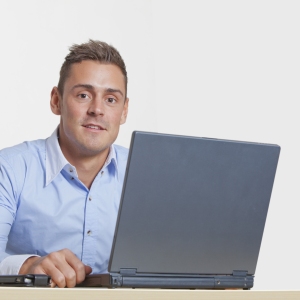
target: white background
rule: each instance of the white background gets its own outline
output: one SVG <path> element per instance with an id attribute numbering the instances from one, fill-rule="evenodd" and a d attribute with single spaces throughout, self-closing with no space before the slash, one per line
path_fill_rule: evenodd
<path id="1" fill-rule="evenodd" d="M 117 143 L 129 146 L 131 131 L 141 130 L 279 144 L 282 148 L 256 273 L 254 289 L 300 289 L 299 273 L 300 263 L 299 232 L 300 228 L 299 207 L 299 172 L 300 168 L 299 109 L 296 104 L 299 99 L 300 65 L 300 1 L 279 1 L 249 1 L 131 0 L 89 0 L 15 1 L 0 1 L 1 62 L 0 75 L 0 126 L 1 130 L 0 149 L 21 142 L 49 136 L 59 122 L 59 118 L 50 112 L 49 97 L 52 87 L 57 84 L 60 66 L 72 43 L 86 42 L 90 38 L 103 40 L 118 48 L 126 63 L 129 76 L 130 113 L 128 121 L 122 128 Z"/>

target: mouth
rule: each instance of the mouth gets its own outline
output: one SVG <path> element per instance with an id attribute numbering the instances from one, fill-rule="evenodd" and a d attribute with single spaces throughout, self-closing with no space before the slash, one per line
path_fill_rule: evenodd
<path id="1" fill-rule="evenodd" d="M 85 125 L 81 125 L 84 127 L 89 129 L 98 130 L 107 130 L 99 125 L 91 124 L 87 124 Z"/>

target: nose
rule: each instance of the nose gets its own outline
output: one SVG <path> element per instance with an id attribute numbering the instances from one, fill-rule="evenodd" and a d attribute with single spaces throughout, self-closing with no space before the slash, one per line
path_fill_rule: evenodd
<path id="1" fill-rule="evenodd" d="M 96 116 L 100 115 L 104 115 L 104 100 L 103 102 L 101 98 L 94 98 L 90 103 L 87 114 L 88 113 L 90 115 Z"/>

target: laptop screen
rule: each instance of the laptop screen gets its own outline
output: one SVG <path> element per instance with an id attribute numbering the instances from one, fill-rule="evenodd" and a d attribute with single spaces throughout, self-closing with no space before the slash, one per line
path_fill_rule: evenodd
<path id="1" fill-rule="evenodd" d="M 242 270 L 254 275 L 262 238 L 280 150 L 279 146 L 275 145 L 181 136 L 142 132 L 133 132 L 119 213 L 109 266 L 109 272 L 118 272 L 122 269 L 136 269 L 137 273 L 170 274 L 231 274 L 236 270 Z"/>

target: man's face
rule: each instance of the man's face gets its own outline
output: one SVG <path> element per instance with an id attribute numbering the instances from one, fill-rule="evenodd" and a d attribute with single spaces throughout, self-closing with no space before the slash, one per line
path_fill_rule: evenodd
<path id="1" fill-rule="evenodd" d="M 59 128 L 60 145 L 63 151 L 72 154 L 72 153 L 83 156 L 93 156 L 103 152 L 108 153 L 109 147 L 116 140 L 119 130 L 119 126 L 126 121 L 128 106 L 128 99 L 125 100 L 125 82 L 124 77 L 119 67 L 111 64 L 103 64 L 97 61 L 87 60 L 72 65 L 69 76 L 65 81 L 63 95 L 59 95 L 57 88 L 53 88 L 51 96 L 51 105 L 52 111 L 56 114 L 61 115 L 61 120 Z"/>

